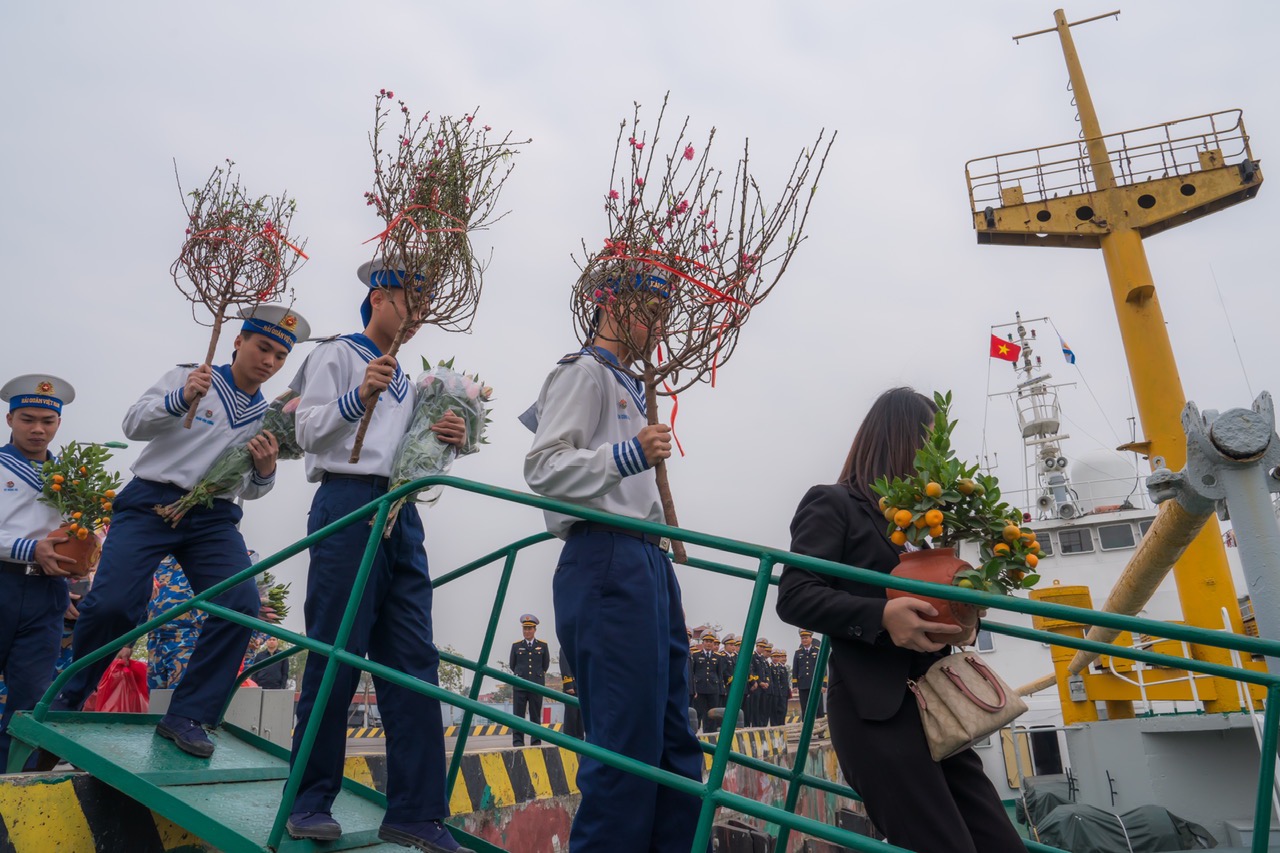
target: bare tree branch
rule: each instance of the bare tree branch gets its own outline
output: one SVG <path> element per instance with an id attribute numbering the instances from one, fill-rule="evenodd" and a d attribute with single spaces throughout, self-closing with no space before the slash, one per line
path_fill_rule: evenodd
<path id="1" fill-rule="evenodd" d="M 635 104 L 631 122 L 621 122 L 604 206 L 609 222 L 603 248 L 582 244 L 581 274 L 570 298 L 578 337 L 585 344 L 599 337 L 601 312 L 609 312 L 627 350 L 639 360 L 627 369 L 645 382 L 649 399 L 676 394 L 700 382 L 715 382 L 716 374 L 736 350 L 739 335 L 751 313 L 775 288 L 800 244 L 814 194 L 835 136 L 820 130 L 813 144 L 798 155 L 778 199 L 769 204 L 749 169 L 749 144 L 745 142 L 727 194 L 722 188 L 723 173 L 709 163 L 714 127 L 699 150 L 691 141 L 687 117 L 668 152 L 659 156 L 657 148 L 668 100 L 665 96 L 651 138 L 641 129 L 639 104 Z M 657 473 L 668 525 L 677 526 L 666 480 L 665 464 L 659 462 Z M 649 405 L 649 423 L 656 423 L 656 405 Z M 677 560 L 684 552 L 677 542 Z"/>
<path id="2" fill-rule="evenodd" d="M 369 140 L 375 163 L 373 191 L 365 193 L 366 204 L 373 207 L 387 227 L 367 243 L 377 241 L 375 255 L 394 262 L 396 268 L 404 271 L 405 316 L 386 355 L 396 355 L 407 334 L 428 323 L 453 332 L 469 330 L 479 304 L 487 260 L 476 257 L 470 235 L 499 221 L 506 213 L 496 211 L 500 193 L 514 166 L 513 156 L 530 140 L 513 141 L 509 132 L 496 142 L 489 141 L 490 126 L 477 121 L 478 109 L 459 117 L 443 116 L 433 121 L 428 112 L 415 122 L 407 105 L 384 88 L 375 99 L 375 125 Z M 359 427 L 350 461 L 357 462 L 377 400 L 368 407 Z M 393 143 L 388 138 L 393 105 L 402 117 L 402 126 Z"/>

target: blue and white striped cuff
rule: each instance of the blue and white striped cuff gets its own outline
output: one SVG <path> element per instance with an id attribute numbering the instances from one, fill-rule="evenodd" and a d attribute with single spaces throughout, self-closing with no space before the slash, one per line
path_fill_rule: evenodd
<path id="1" fill-rule="evenodd" d="M 338 398 L 338 407 L 343 418 L 350 423 L 358 421 L 365 415 L 366 407 L 359 395 L 357 387 Z"/>
<path id="2" fill-rule="evenodd" d="M 11 548 L 11 558 L 16 561 L 21 562 L 34 562 L 34 553 L 38 540 L 17 538 Z"/>
<path id="3" fill-rule="evenodd" d="M 182 387 L 166 394 L 164 398 L 164 407 L 169 414 L 176 417 L 185 415 L 191 407 L 185 400 Z"/>
<path id="4" fill-rule="evenodd" d="M 625 477 L 640 473 L 646 470 L 650 467 L 646 460 L 638 437 L 613 445 L 613 454 L 615 462 L 621 474 Z"/>
<path id="5" fill-rule="evenodd" d="M 251 481 L 254 485 L 261 486 L 271 485 L 274 481 L 276 473 L 274 469 L 271 474 L 265 478 L 260 476 L 255 467 L 251 474 Z"/>

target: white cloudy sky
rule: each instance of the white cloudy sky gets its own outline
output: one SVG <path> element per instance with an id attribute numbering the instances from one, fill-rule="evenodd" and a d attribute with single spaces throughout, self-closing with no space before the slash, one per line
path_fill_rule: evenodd
<path id="1" fill-rule="evenodd" d="M 7 3 L 0 33 L 0 247 L 6 303 L 0 373 L 54 372 L 80 387 L 60 438 L 115 440 L 125 407 L 169 365 L 201 359 L 208 340 L 168 275 L 185 227 L 171 162 L 194 184 L 226 156 L 235 159 L 253 192 L 292 192 L 311 259 L 296 279 L 297 305 L 321 334 L 354 331 L 361 287 L 353 275 L 379 225 L 361 199 L 372 173 L 367 141 L 375 92 L 387 86 L 417 109 L 448 113 L 480 107 L 486 123 L 532 138 L 504 195 L 512 214 L 489 234 L 495 253 L 473 335 L 424 332 L 408 355 L 455 356 L 498 389 L 490 447 L 455 466 L 460 476 L 523 490 L 521 463 L 531 437 L 516 421 L 559 354 L 577 348 L 566 309 L 578 240 L 599 241 L 615 127 L 636 100 L 654 109 L 670 89 L 673 114 L 691 114 L 695 136 L 714 126 L 725 167 L 748 135 L 761 184 L 776 187 L 794 155 L 823 126 L 840 133 L 811 216 L 809 238 L 779 289 L 753 318 L 715 390 L 701 385 L 682 396 L 677 431 L 689 455 L 672 463 L 673 489 L 687 527 L 770 545 L 786 545 L 790 514 L 808 485 L 833 480 L 861 415 L 878 392 L 897 383 L 956 391 L 961 449 L 975 456 L 983 440 L 989 325 L 1048 313 L 1071 342 L 1105 416 L 1082 385 L 1065 393 L 1075 455 L 1127 438 L 1130 408 L 1122 349 L 1099 252 L 977 246 L 970 223 L 963 164 L 970 158 L 1076 138 L 1063 61 L 1052 35 L 1013 45 L 1010 35 L 1052 25 L 1052 3 L 653 2 L 649 3 L 228 2 L 214 4 Z M 1122 15 L 1075 31 L 1105 131 L 1117 131 L 1233 107 L 1243 107 L 1258 158 L 1280 145 L 1279 58 L 1274 41 L 1280 5 L 1129 0 Z M 1230 317 L 1254 393 L 1278 386 L 1273 346 L 1280 248 L 1276 190 L 1264 189 L 1256 200 L 1149 240 L 1148 251 L 1188 397 L 1209 408 L 1245 405 L 1251 400 L 1227 324 Z M 541 528 L 538 512 L 450 494 L 427 515 L 429 557 L 436 574 Z M 247 507 L 245 536 L 259 551 L 270 552 L 302 536 L 312 488 L 295 462 L 270 496 Z M 497 575 L 491 571 L 436 594 L 437 638 L 468 653 L 477 651 Z M 689 618 L 741 630 L 749 585 L 680 570 Z M 552 623 L 550 580 L 557 549 L 546 545 L 524 556 L 503 615 L 504 641 L 518 637 L 517 616 L 528 609 Z M 1009 404 L 996 402 L 987 420 L 987 441 L 1017 482 L 1020 450 Z M 301 600 L 306 564 L 296 558 L 283 569 Z M 795 643 L 769 607 L 762 634 Z M 1049 346 L 1044 352 L 1059 378 L 1079 380 Z M 1067 10 L 1076 20 L 1115 8 L 1095 2 Z M 997 363 L 990 390 L 1008 388 L 1008 369 Z M 282 391 L 296 363 L 265 389 Z"/>

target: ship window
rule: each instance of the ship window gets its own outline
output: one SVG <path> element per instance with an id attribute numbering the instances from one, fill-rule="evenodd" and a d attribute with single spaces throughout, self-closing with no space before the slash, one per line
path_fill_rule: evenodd
<path id="1" fill-rule="evenodd" d="M 1144 520 L 1139 522 L 1139 530 L 1141 535 L 1145 537 L 1147 533 L 1150 529 L 1153 523 L 1153 520 Z"/>
<path id="2" fill-rule="evenodd" d="M 1134 532 L 1130 524 L 1120 524 L 1100 526 L 1098 532 L 1099 544 L 1102 550 L 1111 550 L 1133 548 L 1135 544 Z"/>
<path id="3" fill-rule="evenodd" d="M 1037 543 L 1041 546 L 1040 556 L 1042 557 L 1054 555 L 1054 549 L 1052 535 L 1046 531 L 1042 537 L 1037 538 Z"/>
<path id="4" fill-rule="evenodd" d="M 976 647 L 979 652 L 990 652 L 994 651 L 994 636 L 992 632 L 987 630 L 979 630 L 976 641 Z"/>
<path id="5" fill-rule="evenodd" d="M 1091 531 L 1087 528 L 1076 530 L 1061 530 L 1057 533 L 1062 554 L 1088 553 L 1094 551 Z"/>

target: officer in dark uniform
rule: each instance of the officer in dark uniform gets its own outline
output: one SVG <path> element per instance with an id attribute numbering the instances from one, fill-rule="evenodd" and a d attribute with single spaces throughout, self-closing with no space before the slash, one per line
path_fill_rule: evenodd
<path id="1" fill-rule="evenodd" d="M 793 654 L 791 685 L 799 690 L 799 704 L 802 715 L 807 708 L 810 694 L 817 674 L 817 663 L 819 655 L 819 646 L 813 643 L 813 632 L 803 628 L 799 633 L 802 646 Z M 817 713 L 818 718 L 826 715 L 823 700 L 819 695 Z"/>
<path id="2" fill-rule="evenodd" d="M 693 708 L 695 695 L 693 672 L 693 657 L 699 651 L 701 647 L 699 639 L 694 630 L 686 628 L 686 632 L 688 639 L 689 655 L 687 662 L 688 704 L 689 708 Z M 699 632 L 703 629 L 699 628 Z"/>
<path id="3" fill-rule="evenodd" d="M 717 649 L 718 643 L 715 634 L 708 630 L 701 635 L 701 649 L 692 655 L 692 680 L 694 692 L 693 706 L 697 712 L 700 730 L 705 731 L 710 730 L 708 715 L 711 709 L 720 707 L 720 698 L 726 677 L 724 655 Z"/>
<path id="4" fill-rule="evenodd" d="M 734 670 L 737 659 L 736 635 L 727 632 L 722 641 L 723 647 L 725 678 L 721 690 L 719 707 L 727 707 L 727 700 L 730 687 L 732 683 Z"/>
<path id="5" fill-rule="evenodd" d="M 778 648 L 771 652 L 771 662 L 772 678 L 771 682 L 768 725 L 775 726 L 781 726 L 785 724 L 786 712 L 791 690 L 788 668 L 786 662 L 786 654 L 784 649 Z"/>
<path id="6" fill-rule="evenodd" d="M 508 664 L 513 674 L 528 681 L 542 685 L 550 663 L 549 646 L 543 641 L 535 638 L 536 629 L 540 622 L 536 616 L 527 613 L 520 616 L 523 632 L 523 639 L 512 644 Z M 537 693 L 516 688 L 513 692 L 514 715 L 522 718 L 526 716 L 537 724 L 541 724 L 542 696 Z M 523 733 L 512 730 L 513 746 L 524 746 Z M 536 736 L 531 738 L 531 745 L 537 746 L 542 742 Z"/>
<path id="7" fill-rule="evenodd" d="M 747 701 L 746 724 L 750 727 L 757 727 L 767 725 L 769 716 L 767 699 L 771 682 L 772 670 L 768 655 L 771 648 L 769 641 L 763 637 L 758 639 L 751 659 L 749 693 Z"/>
<path id="8" fill-rule="evenodd" d="M 565 704 L 563 733 L 581 739 L 585 738 L 580 707 Z M 562 655 L 560 662 L 562 689 L 565 694 L 577 697 L 576 681 L 570 670 L 569 666 Z"/>

